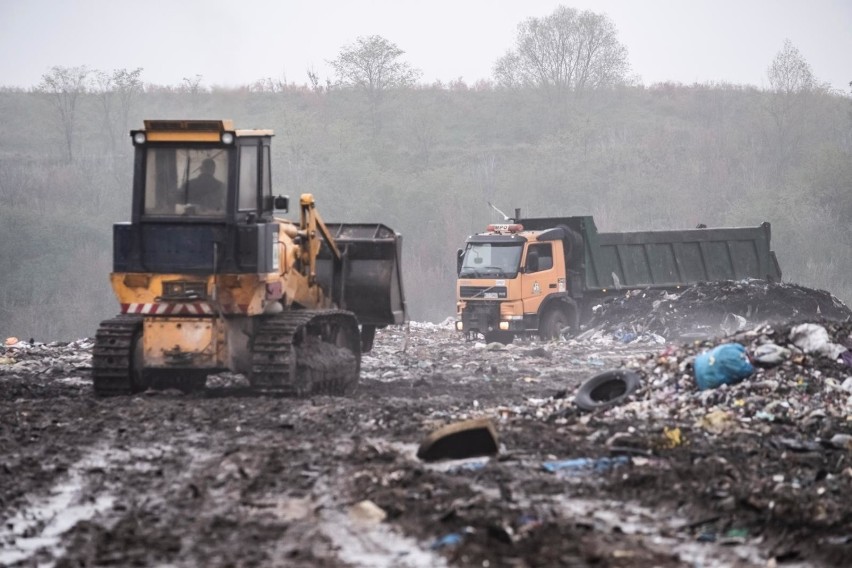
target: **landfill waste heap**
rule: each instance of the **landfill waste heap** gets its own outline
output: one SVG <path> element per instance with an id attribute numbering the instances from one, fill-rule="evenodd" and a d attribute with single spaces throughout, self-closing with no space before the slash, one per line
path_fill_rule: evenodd
<path id="1" fill-rule="evenodd" d="M 508 343 L 459 340 L 454 320 L 379 329 L 374 349 L 363 357 L 359 387 L 351 396 L 290 399 L 253 393 L 245 376 L 223 374 L 211 377 L 203 391 L 151 390 L 126 397 L 100 398 L 91 393 L 91 339 L 51 343 L 12 340 L 0 348 L 0 555 L 1 565 L 229 565 L 618 566 L 848 566 L 852 551 L 852 345 L 852 311 L 828 293 L 792 284 L 731 281 L 692 286 L 668 295 L 651 290 L 627 293 L 597 307 L 594 320 L 578 336 Z M 584 385 L 606 374 L 634 378 L 624 392 L 588 411 L 577 402 Z M 717 370 L 730 357 L 737 376 L 699 385 L 699 359 Z"/>

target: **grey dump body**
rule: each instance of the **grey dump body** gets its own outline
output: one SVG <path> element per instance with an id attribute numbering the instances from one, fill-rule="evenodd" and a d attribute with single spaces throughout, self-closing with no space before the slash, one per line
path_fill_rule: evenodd
<path id="1" fill-rule="evenodd" d="M 337 267 L 328 248 L 324 243 L 317 260 L 317 278 L 325 290 L 329 291 L 337 305 L 354 313 L 362 325 L 381 326 L 405 323 L 406 308 L 402 285 L 400 254 L 402 237 L 384 224 L 356 223 L 326 223 L 329 231 L 343 257 L 342 261 Z"/>
<path id="2" fill-rule="evenodd" d="M 756 227 L 686 229 L 681 230 L 599 233 L 592 216 L 516 219 L 527 230 L 543 230 L 560 226 L 567 226 L 582 237 L 583 256 L 576 255 L 567 264 L 575 274 L 573 295 L 622 289 L 655 287 L 669 288 L 706 281 L 733 280 L 752 278 L 773 281 L 781 280 L 781 272 L 775 254 L 770 247 L 771 230 L 768 221 Z M 580 291 L 576 289 L 576 283 L 582 283 Z"/>

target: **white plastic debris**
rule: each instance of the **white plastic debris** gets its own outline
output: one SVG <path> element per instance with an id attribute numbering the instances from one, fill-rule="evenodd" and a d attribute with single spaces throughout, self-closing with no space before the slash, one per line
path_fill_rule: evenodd
<path id="1" fill-rule="evenodd" d="M 848 349 L 846 347 L 831 342 L 827 330 L 821 325 L 810 323 L 806 323 L 793 327 L 790 331 L 789 340 L 807 354 L 819 354 L 832 359 L 835 359 Z"/>
<path id="2" fill-rule="evenodd" d="M 754 349 L 752 353 L 753 359 L 759 364 L 766 366 L 771 366 L 783 363 L 790 355 L 790 350 L 773 343 L 765 343 Z"/>

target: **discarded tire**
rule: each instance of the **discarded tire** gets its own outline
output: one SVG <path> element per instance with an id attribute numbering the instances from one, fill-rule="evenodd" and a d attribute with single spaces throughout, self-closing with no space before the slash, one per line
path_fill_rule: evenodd
<path id="1" fill-rule="evenodd" d="M 616 405 L 622 402 L 640 386 L 641 380 L 637 373 L 629 370 L 615 370 L 599 374 L 584 382 L 580 387 L 575 397 L 575 403 L 580 409 L 588 411 Z"/>

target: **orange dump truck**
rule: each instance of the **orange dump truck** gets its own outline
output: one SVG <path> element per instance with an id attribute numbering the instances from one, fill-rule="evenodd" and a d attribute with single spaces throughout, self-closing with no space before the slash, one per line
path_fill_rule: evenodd
<path id="1" fill-rule="evenodd" d="M 489 341 L 511 342 L 516 336 L 537 335 L 546 340 L 567 333 L 576 333 L 581 323 L 591 315 L 591 308 L 602 301 L 631 289 L 674 289 L 697 282 L 751 278 L 778 281 L 782 276 L 775 254 L 770 248 L 770 223 L 764 223 L 757 227 L 705 228 L 665 231 L 599 233 L 591 216 L 524 218 L 516 210 L 516 219 L 488 226 L 486 231 L 470 236 L 457 258 L 457 329 L 471 337 L 482 335 Z"/>

